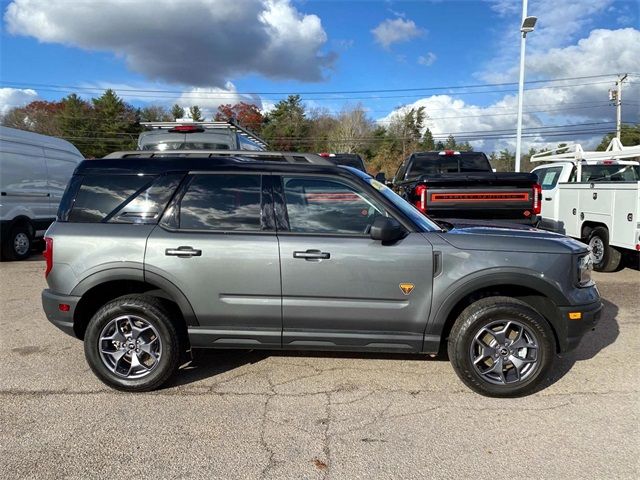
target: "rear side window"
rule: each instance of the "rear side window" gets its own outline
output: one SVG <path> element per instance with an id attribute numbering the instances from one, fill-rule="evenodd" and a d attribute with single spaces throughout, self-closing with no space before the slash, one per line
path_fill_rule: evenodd
<path id="1" fill-rule="evenodd" d="M 74 177 L 66 196 L 74 195 L 73 190 L 76 192 L 74 201 L 62 201 L 58 217 L 62 221 L 67 221 L 77 223 L 156 223 L 160 215 L 180 182 L 182 175 L 147 176 L 143 175 L 88 175 Z"/>
<path id="2" fill-rule="evenodd" d="M 179 209 L 179 229 L 185 229 L 229 231 L 261 231 L 261 175 L 204 174 L 194 176 L 181 201 Z"/>
<path id="3" fill-rule="evenodd" d="M 549 190 L 554 188 L 558 182 L 563 167 L 559 166 L 560 167 L 551 167 L 538 170 L 533 173 L 536 173 L 538 177 L 538 181 L 541 185 L 543 190 Z"/>

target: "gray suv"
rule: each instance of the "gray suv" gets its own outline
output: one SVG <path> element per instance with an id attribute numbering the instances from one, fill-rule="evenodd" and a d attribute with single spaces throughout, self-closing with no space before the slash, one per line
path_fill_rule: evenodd
<path id="1" fill-rule="evenodd" d="M 556 354 L 573 349 L 597 321 L 603 304 L 590 276 L 591 264 L 586 246 L 574 240 L 539 230 L 436 224 L 388 188 L 366 174 L 347 167 L 231 157 L 204 156 L 88 160 L 79 165 L 62 199 L 57 220 L 46 233 L 46 275 L 49 288 L 42 292 L 43 307 L 49 320 L 67 333 L 84 340 L 86 358 L 93 371 L 105 384 L 126 391 L 147 391 L 163 386 L 186 359 L 191 348 L 223 348 L 381 352 L 438 354 L 445 347 L 459 379 L 478 393 L 497 397 L 520 396 L 534 391 L 545 378 Z"/>

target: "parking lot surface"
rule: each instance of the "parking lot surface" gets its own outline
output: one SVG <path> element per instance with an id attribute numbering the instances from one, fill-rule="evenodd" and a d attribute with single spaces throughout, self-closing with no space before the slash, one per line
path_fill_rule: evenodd
<path id="1" fill-rule="evenodd" d="M 0 264 L 0 470 L 2 478 L 214 478 L 235 479 L 266 478 L 401 478 L 638 478 L 640 453 L 640 301 L 640 272 L 628 269 L 612 274 L 594 274 L 606 305 L 598 330 L 589 333 L 576 351 L 558 360 L 544 390 L 525 398 L 504 400 L 485 398 L 471 392 L 458 380 L 446 359 L 382 355 L 223 351 L 196 351 L 194 364 L 182 370 L 170 387 L 154 393 L 129 394 L 113 391 L 96 380 L 84 360 L 82 343 L 60 332 L 47 321 L 40 307 L 40 291 L 45 287 L 43 262 L 37 257 L 29 261 Z"/>

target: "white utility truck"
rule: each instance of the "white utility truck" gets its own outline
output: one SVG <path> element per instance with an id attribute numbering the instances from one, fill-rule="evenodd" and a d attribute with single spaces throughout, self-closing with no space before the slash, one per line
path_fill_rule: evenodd
<path id="1" fill-rule="evenodd" d="M 538 177 L 542 187 L 543 199 L 539 227 L 579 239 L 591 247 L 594 269 L 601 271 L 615 271 L 620 264 L 623 253 L 630 252 L 637 257 L 640 250 L 640 146 L 624 146 L 615 137 L 605 151 L 584 151 L 579 143 L 532 155 L 531 162 L 549 162 L 532 170 Z"/>
<path id="2" fill-rule="evenodd" d="M 21 260 L 27 258 L 30 254 L 34 239 L 39 238 L 54 220 L 63 193 L 76 167 L 85 157 L 70 143 L 62 139 L 7 127 L 0 126 L 0 222 L 1 258 L 9 260 Z"/>

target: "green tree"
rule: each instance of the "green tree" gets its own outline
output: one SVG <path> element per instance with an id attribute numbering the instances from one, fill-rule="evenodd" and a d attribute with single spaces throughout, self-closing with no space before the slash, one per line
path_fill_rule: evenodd
<path id="1" fill-rule="evenodd" d="M 275 150 L 289 151 L 304 148 L 310 128 L 309 122 L 307 118 L 304 106 L 299 95 L 290 95 L 285 99 L 279 101 L 271 112 L 265 117 L 265 124 L 262 131 L 262 135 Z"/>
<path id="2" fill-rule="evenodd" d="M 173 120 L 176 121 L 179 119 L 184 117 L 184 108 L 182 107 L 178 104 L 174 104 L 171 109 L 171 117 L 173 117 Z"/>
<path id="3" fill-rule="evenodd" d="M 420 149 L 426 151 L 431 151 L 435 150 L 435 144 L 434 139 L 432 133 L 428 127 L 424 132 L 420 146 Z"/>
<path id="4" fill-rule="evenodd" d="M 631 146 L 640 145 L 640 123 L 635 125 L 621 125 L 621 141 L 622 145 L 627 146 Z M 603 137 L 601 143 L 597 146 L 596 150 L 601 151 L 605 151 L 611 140 L 616 136 L 616 132 L 611 132 Z"/>
<path id="5" fill-rule="evenodd" d="M 202 113 L 198 105 L 193 105 L 189 110 L 191 119 L 195 122 L 200 122 L 204 120 Z"/>
<path id="6" fill-rule="evenodd" d="M 135 149 L 137 141 L 137 137 L 141 130 L 135 109 L 130 105 L 126 103 L 111 89 L 107 89 L 100 97 L 92 99 L 96 121 L 96 142 L 97 156 L 102 156 L 116 150 L 124 150 Z"/>
<path id="7" fill-rule="evenodd" d="M 90 158 L 95 157 L 101 154 L 95 140 L 97 120 L 95 116 L 95 112 L 92 104 L 84 100 L 74 93 L 69 95 L 61 100 L 62 108 L 59 117 L 59 124 L 61 132 L 61 136 L 75 145 L 85 157 Z"/>
<path id="8" fill-rule="evenodd" d="M 455 138 L 451 133 L 447 138 L 446 142 L 445 143 L 445 149 L 448 150 L 455 150 L 457 145 L 456 142 Z"/>
<path id="9" fill-rule="evenodd" d="M 174 120 L 172 115 L 165 107 L 161 106 L 154 105 L 150 105 L 140 109 L 139 113 L 140 121 L 149 122 L 170 122 Z"/>

